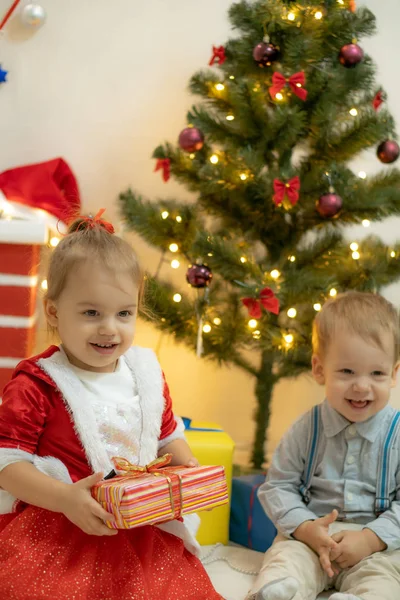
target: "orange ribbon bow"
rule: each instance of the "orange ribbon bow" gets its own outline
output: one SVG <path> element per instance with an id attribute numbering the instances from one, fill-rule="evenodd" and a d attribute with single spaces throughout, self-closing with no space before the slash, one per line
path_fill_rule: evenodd
<path id="1" fill-rule="evenodd" d="M 270 312 L 278 316 L 279 312 L 279 300 L 275 295 L 271 288 L 267 287 L 260 291 L 259 299 L 252 298 L 250 297 L 242 299 L 242 303 L 248 309 L 249 315 L 253 318 L 257 319 L 261 318 L 262 314 L 262 307 L 269 312 Z"/>
<path id="2" fill-rule="evenodd" d="M 356 1 L 354 0 L 350 0 L 349 3 L 349 10 L 354 13 L 356 10 Z"/>
<path id="3" fill-rule="evenodd" d="M 300 178 L 297 176 L 290 179 L 286 184 L 278 179 L 274 179 L 273 185 L 274 187 L 274 191 L 273 200 L 276 205 L 280 207 L 286 196 L 293 207 L 297 203 L 299 198 L 300 182 Z"/>
<path id="4" fill-rule="evenodd" d="M 275 99 L 277 93 L 278 93 L 288 84 L 294 94 L 304 101 L 306 100 L 308 94 L 307 90 L 303 87 L 306 80 L 304 71 L 300 71 L 287 78 L 280 72 L 275 72 L 272 77 L 272 85 L 269 89 L 270 94 L 273 99 Z"/>
<path id="5" fill-rule="evenodd" d="M 79 220 L 86 223 L 86 227 L 92 229 L 99 225 L 105 229 L 108 233 L 113 234 L 115 231 L 113 225 L 101 218 L 104 213 L 106 209 L 102 207 L 94 217 L 90 216 L 85 216 L 79 217 Z M 79 225 L 77 230 L 80 230 Z"/>
<path id="6" fill-rule="evenodd" d="M 131 464 L 127 459 L 120 457 L 113 457 L 112 461 L 117 471 L 124 476 L 129 475 L 137 476 L 141 475 L 145 473 L 154 473 L 161 468 L 165 467 L 171 462 L 172 458 L 172 454 L 166 454 L 152 461 L 147 465 L 143 466 L 135 465 Z"/>

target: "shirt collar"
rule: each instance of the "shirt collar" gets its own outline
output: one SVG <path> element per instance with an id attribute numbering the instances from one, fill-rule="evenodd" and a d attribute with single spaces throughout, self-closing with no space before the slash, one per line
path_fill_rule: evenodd
<path id="1" fill-rule="evenodd" d="M 326 399 L 321 406 L 321 416 L 326 437 L 333 437 L 351 425 L 352 423 L 331 407 Z M 358 434 L 369 441 L 374 442 L 384 422 L 393 411 L 392 407 L 388 405 L 375 415 L 366 421 L 359 423 L 353 423 L 356 429 Z"/>

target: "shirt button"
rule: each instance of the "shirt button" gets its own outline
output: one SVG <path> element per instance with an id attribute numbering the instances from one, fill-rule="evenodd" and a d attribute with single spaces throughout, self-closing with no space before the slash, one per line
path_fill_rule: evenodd
<path id="1" fill-rule="evenodd" d="M 354 436 L 356 433 L 356 429 L 354 425 L 351 425 L 348 429 L 348 431 L 349 435 Z"/>
<path id="2" fill-rule="evenodd" d="M 347 463 L 350 464 L 354 464 L 355 460 L 355 457 L 354 456 L 350 456 L 347 460 Z"/>
<path id="3" fill-rule="evenodd" d="M 347 496 L 347 500 L 352 501 L 353 497 L 353 494 L 352 493 L 348 493 Z"/>

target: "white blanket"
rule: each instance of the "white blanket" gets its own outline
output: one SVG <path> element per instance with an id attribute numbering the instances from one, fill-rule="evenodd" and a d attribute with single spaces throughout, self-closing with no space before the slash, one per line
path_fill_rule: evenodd
<path id="1" fill-rule="evenodd" d="M 202 548 L 202 560 L 205 567 L 216 590 L 222 595 L 225 600 L 244 600 L 262 564 L 263 554 L 255 551 L 239 547 L 231 546 L 215 545 L 217 546 L 206 546 Z M 333 592 L 321 594 L 317 600 L 328 599 Z"/>

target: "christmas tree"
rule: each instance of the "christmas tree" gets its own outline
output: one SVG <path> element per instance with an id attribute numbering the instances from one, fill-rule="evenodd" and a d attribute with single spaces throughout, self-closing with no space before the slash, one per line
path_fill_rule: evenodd
<path id="1" fill-rule="evenodd" d="M 343 231 L 346 225 L 371 223 L 400 213 L 400 171 L 386 166 L 374 177 L 352 171 L 348 162 L 365 149 L 376 148 L 378 161 L 393 164 L 399 155 L 393 119 L 385 107 L 385 92 L 375 82 L 375 66 L 359 44 L 362 37 L 374 34 L 376 21 L 370 11 L 348 0 L 250 1 L 233 3 L 228 16 L 237 35 L 224 46 L 214 46 L 209 68 L 196 73 L 190 81 L 190 91 L 203 99 L 187 114 L 187 126 L 180 134 L 177 144 L 166 143 L 155 150 L 156 168 L 168 182 L 170 174 L 198 196 L 194 204 L 170 200 L 151 202 L 130 190 L 119 196 L 127 226 L 140 234 L 148 243 L 160 250 L 162 260 L 187 261 L 188 294 L 178 293 L 162 269 L 147 279 L 147 304 L 161 330 L 170 333 L 207 358 L 240 367 L 254 377 L 257 405 L 252 462 L 256 468 L 263 464 L 272 390 L 280 378 L 293 377 L 310 368 L 310 336 L 313 317 L 326 299 L 348 289 L 377 291 L 400 277 L 399 245 L 389 248 L 379 239 L 372 236 L 349 246 Z"/>

